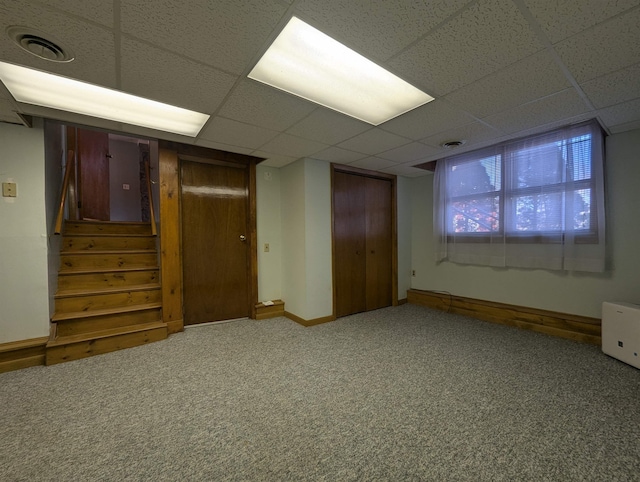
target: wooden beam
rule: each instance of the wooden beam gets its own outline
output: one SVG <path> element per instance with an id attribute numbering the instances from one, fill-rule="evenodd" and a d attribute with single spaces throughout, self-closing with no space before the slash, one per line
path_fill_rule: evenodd
<path id="1" fill-rule="evenodd" d="M 166 148 L 161 142 L 159 150 L 160 214 L 161 276 L 162 280 L 162 304 L 163 320 L 169 328 L 169 333 L 181 332 L 184 326 L 183 313 L 182 282 L 181 240 L 180 223 L 180 206 L 179 197 L 180 191 L 178 151 Z"/>

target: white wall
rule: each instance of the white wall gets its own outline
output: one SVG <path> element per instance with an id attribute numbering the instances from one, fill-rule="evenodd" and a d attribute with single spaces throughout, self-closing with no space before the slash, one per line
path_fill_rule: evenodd
<path id="1" fill-rule="evenodd" d="M 397 233 L 398 255 L 398 300 L 406 299 L 407 295 L 407 290 L 411 289 L 412 239 L 412 232 L 411 228 L 412 218 L 412 201 L 411 180 L 404 177 L 398 176 L 396 184 L 397 190 Z"/>
<path id="2" fill-rule="evenodd" d="M 44 133 L 45 151 L 45 205 L 48 248 L 48 277 L 49 299 L 49 315 L 53 316 L 55 309 L 55 301 L 54 296 L 57 290 L 58 278 L 58 272 L 60 264 L 60 252 L 62 244 L 62 236 L 54 234 L 56 220 L 62 191 L 63 177 L 63 167 L 66 163 L 65 148 L 65 131 L 62 125 L 53 121 L 45 121 Z"/>
<path id="3" fill-rule="evenodd" d="M 17 198 L 0 198 L 0 218 L 2 225 L 0 232 L 0 274 L 2 278 L 0 293 L 0 343 L 43 337 L 49 335 L 49 300 L 48 287 L 47 230 L 45 212 L 45 175 L 44 134 L 41 122 L 36 122 L 33 129 L 4 123 L 0 124 L 0 182 L 17 182 Z"/>
<path id="4" fill-rule="evenodd" d="M 509 268 L 500 269 L 456 264 L 448 262 L 436 264 L 432 236 L 433 176 L 412 179 L 412 265 L 417 277 L 412 278 L 412 289 L 448 291 L 455 295 L 600 318 L 602 301 L 625 301 L 640 304 L 640 223 L 637 219 L 640 205 L 640 130 L 609 136 L 606 141 L 606 148 L 607 230 L 608 242 L 612 259 L 612 270 L 602 274 L 572 273 L 556 271 L 515 269 Z"/>
<path id="5" fill-rule="evenodd" d="M 305 219 L 305 196 L 304 161 L 300 160 L 282 168 L 280 180 L 281 184 L 281 241 L 282 249 L 281 268 L 282 298 L 285 303 L 285 310 L 306 319 L 306 280 Z"/>
<path id="6" fill-rule="evenodd" d="M 311 320 L 331 315 L 333 311 L 332 284 L 330 163 L 304 158 L 281 169 L 281 223 L 282 255 L 281 262 L 282 284 L 282 298 L 285 302 L 285 310 L 306 320 Z"/>
<path id="7" fill-rule="evenodd" d="M 330 316 L 333 312 L 333 304 L 331 222 L 331 177 L 330 164 L 326 162 L 312 159 L 305 159 L 305 240 L 306 292 L 307 304 L 304 318 L 308 320 Z"/>
<path id="8" fill-rule="evenodd" d="M 281 273 L 282 269 L 281 256 L 282 251 L 281 194 L 280 169 L 258 165 L 256 169 L 256 193 L 258 260 L 258 297 L 259 301 L 282 299 L 282 278 Z M 265 242 L 269 244 L 269 252 L 264 251 Z"/>

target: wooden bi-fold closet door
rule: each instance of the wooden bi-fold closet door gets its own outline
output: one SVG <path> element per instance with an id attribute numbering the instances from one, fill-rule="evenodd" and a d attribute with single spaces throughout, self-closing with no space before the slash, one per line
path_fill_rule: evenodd
<path id="1" fill-rule="evenodd" d="M 392 213 L 392 180 L 334 170 L 333 180 L 334 262 L 335 304 L 337 317 L 384 307 L 392 305 L 393 276 L 392 259 L 393 244 Z"/>
<path id="2" fill-rule="evenodd" d="M 219 165 L 182 160 L 181 165 L 181 189 L 184 319 L 185 325 L 247 317 L 250 313 L 248 201 L 248 189 L 249 175 L 247 165 Z"/>

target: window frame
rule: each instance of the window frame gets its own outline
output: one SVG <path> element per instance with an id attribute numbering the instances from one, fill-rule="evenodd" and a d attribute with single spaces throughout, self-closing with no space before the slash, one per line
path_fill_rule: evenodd
<path id="1" fill-rule="evenodd" d="M 509 187 L 509 181 L 515 172 L 513 153 L 524 149 L 516 147 L 526 141 L 546 138 L 562 132 L 567 128 L 554 130 L 528 137 L 509 141 L 496 145 L 444 159 L 438 162 L 456 162 L 456 165 L 477 162 L 488 157 L 499 157 L 500 173 L 500 187 L 492 191 L 454 196 L 447 195 L 447 204 L 445 208 L 446 224 L 446 237 L 448 242 L 475 243 L 489 243 L 498 237 L 508 243 L 539 244 L 561 244 L 565 242 L 566 229 L 553 231 L 549 230 L 525 231 L 507 230 L 507 209 L 516 210 L 516 199 L 529 193 L 538 194 L 541 186 L 544 186 L 545 193 L 556 192 L 564 194 L 590 189 L 590 213 L 589 228 L 584 230 L 573 230 L 575 244 L 598 244 L 597 209 L 595 205 L 596 197 L 596 179 L 593 168 L 593 157 L 596 146 L 590 127 L 594 121 L 590 121 L 570 127 L 579 129 L 584 128 L 584 135 L 589 135 L 591 144 L 589 157 L 590 175 L 588 179 L 573 180 L 535 186 L 517 187 Z M 499 227 L 496 231 L 476 232 L 452 232 L 453 225 L 451 207 L 455 202 L 478 200 L 493 196 L 498 198 L 498 223 Z M 567 131 L 563 141 L 568 141 L 580 136 L 574 131 Z M 563 168 L 566 172 L 568 163 L 564 160 Z M 515 220 L 515 213 L 510 214 Z"/>

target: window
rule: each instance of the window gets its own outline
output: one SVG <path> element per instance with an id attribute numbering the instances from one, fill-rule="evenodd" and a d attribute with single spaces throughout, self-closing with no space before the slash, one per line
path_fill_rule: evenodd
<path id="1" fill-rule="evenodd" d="M 444 159 L 438 162 L 435 175 L 434 228 L 438 249 L 437 259 L 475 264 L 573 270 L 604 271 L 604 217 L 602 132 L 596 121 L 586 123 Z"/>

